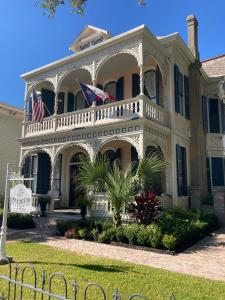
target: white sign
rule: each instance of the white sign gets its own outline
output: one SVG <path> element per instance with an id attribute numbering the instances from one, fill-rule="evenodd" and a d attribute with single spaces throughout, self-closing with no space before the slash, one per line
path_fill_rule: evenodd
<path id="1" fill-rule="evenodd" d="M 32 210 L 32 193 L 31 189 L 27 188 L 26 187 L 26 186 L 22 184 L 18 184 L 14 188 L 10 190 L 10 210 L 11 212 L 20 213 L 30 213 Z"/>

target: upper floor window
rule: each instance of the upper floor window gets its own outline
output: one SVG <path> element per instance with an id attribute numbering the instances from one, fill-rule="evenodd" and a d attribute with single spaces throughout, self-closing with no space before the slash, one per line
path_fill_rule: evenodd
<path id="1" fill-rule="evenodd" d="M 175 111 L 183 116 L 188 119 L 190 119 L 190 113 L 189 94 L 189 78 L 181 73 L 178 66 L 176 65 L 174 65 L 174 76 L 175 96 Z"/>
<path id="2" fill-rule="evenodd" d="M 125 78 L 121 77 L 116 81 L 112 81 L 110 82 L 105 85 L 104 90 L 105 91 L 111 96 L 115 98 L 115 100 L 119 101 L 124 99 L 124 79 Z M 104 102 L 107 103 L 107 100 Z"/>
<path id="3" fill-rule="evenodd" d="M 82 91 L 80 91 L 76 94 L 75 103 L 75 110 L 81 110 L 87 108 L 88 108 L 88 104 L 86 100 Z"/>

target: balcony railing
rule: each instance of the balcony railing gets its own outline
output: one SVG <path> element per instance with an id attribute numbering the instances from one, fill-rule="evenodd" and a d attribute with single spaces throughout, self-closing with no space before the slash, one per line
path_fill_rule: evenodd
<path id="1" fill-rule="evenodd" d="M 44 119 L 42 124 L 35 122 L 28 122 L 23 124 L 24 127 L 23 132 L 23 137 L 27 137 L 50 133 L 59 132 L 72 129 L 97 126 L 112 123 L 135 119 L 146 117 L 154 121 L 162 124 L 167 126 L 166 114 L 165 110 L 161 107 L 157 105 L 144 96 L 139 96 L 134 98 L 128 99 L 121 101 L 114 102 L 99 106 L 93 106 L 87 109 L 72 112 L 59 115 L 55 115 Z"/>

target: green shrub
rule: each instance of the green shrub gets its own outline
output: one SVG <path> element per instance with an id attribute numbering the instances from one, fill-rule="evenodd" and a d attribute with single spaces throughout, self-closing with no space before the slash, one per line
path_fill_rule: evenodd
<path id="1" fill-rule="evenodd" d="M 112 228 L 108 228 L 105 232 L 104 230 L 100 235 L 99 233 L 99 237 L 98 241 L 102 243 L 109 243 L 115 240 L 116 240 L 116 229 L 111 227 Z"/>
<path id="2" fill-rule="evenodd" d="M 35 223 L 31 215 L 27 214 L 10 213 L 9 212 L 7 221 L 7 225 L 9 228 L 18 229 L 30 229 L 35 228 Z"/>
<path id="3" fill-rule="evenodd" d="M 133 224 L 125 226 L 124 231 L 126 237 L 129 243 L 135 245 L 137 244 L 137 234 L 140 228 L 140 225 L 136 224 Z"/>
<path id="4" fill-rule="evenodd" d="M 147 227 L 147 228 L 149 232 L 149 241 L 151 246 L 155 248 L 160 248 L 162 243 L 161 244 L 162 240 L 162 236 L 163 238 L 162 232 L 159 226 L 157 225 L 159 224 L 152 224 Z"/>
<path id="5" fill-rule="evenodd" d="M 123 243 L 127 243 L 129 242 L 125 233 L 124 225 L 123 227 L 122 225 L 116 228 L 116 240 L 119 242 Z"/>
<path id="6" fill-rule="evenodd" d="M 144 226 L 140 226 L 140 228 L 137 234 L 137 244 L 143 246 L 148 246 L 150 245 L 149 236 L 149 230 Z"/>
<path id="7" fill-rule="evenodd" d="M 175 250 L 177 245 L 177 240 L 175 236 L 171 234 L 166 234 L 163 236 L 162 243 L 162 244 L 166 249 L 171 250 Z"/>
<path id="8" fill-rule="evenodd" d="M 98 241 L 100 232 L 99 231 L 97 228 L 93 228 L 91 231 L 91 236 L 94 241 Z"/>
<path id="9" fill-rule="evenodd" d="M 74 221 L 73 220 L 69 220 L 67 221 L 58 221 L 57 224 L 57 230 L 61 236 L 64 236 L 66 231 L 70 230 L 68 229 L 76 228 L 76 225 Z"/>
<path id="10" fill-rule="evenodd" d="M 85 239 L 89 239 L 90 238 L 90 234 L 88 229 L 87 228 L 83 228 L 79 230 L 78 229 L 78 234 L 80 238 Z"/>

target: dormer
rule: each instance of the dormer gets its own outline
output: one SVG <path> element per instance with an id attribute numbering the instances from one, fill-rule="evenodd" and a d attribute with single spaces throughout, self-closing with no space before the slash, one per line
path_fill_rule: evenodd
<path id="1" fill-rule="evenodd" d="M 100 43 L 105 40 L 110 38 L 111 36 L 111 34 L 107 31 L 103 29 L 89 25 L 85 27 L 85 28 L 78 36 L 72 44 L 69 49 L 70 50 L 76 52 L 78 52 L 88 48 L 99 43 Z"/>

